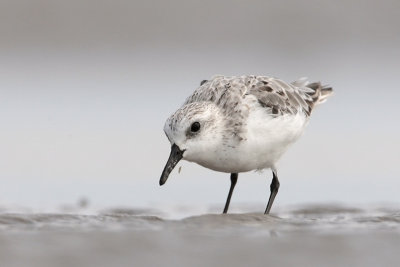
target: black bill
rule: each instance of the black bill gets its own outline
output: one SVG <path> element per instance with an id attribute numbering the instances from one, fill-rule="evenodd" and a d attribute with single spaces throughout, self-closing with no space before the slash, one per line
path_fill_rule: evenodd
<path id="1" fill-rule="evenodd" d="M 173 144 L 171 148 L 171 152 L 168 160 L 163 171 L 160 179 L 159 184 L 162 185 L 166 182 L 171 172 L 180 160 L 182 159 L 184 151 L 180 150 L 180 148 L 175 144 Z"/>

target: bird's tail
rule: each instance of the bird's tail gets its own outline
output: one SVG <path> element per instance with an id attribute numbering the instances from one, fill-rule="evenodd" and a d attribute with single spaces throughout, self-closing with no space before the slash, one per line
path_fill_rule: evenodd
<path id="1" fill-rule="evenodd" d="M 324 103 L 327 99 L 327 98 L 333 94 L 333 89 L 329 86 L 323 85 L 319 82 L 316 82 L 310 83 L 306 77 L 303 77 L 292 83 L 293 85 L 298 87 L 303 88 L 303 90 L 311 99 L 305 102 L 307 102 L 309 106 L 309 113 L 311 113 L 314 107 L 318 105 L 319 104 Z"/>
<path id="2" fill-rule="evenodd" d="M 306 93 L 312 98 L 314 105 L 314 106 L 324 103 L 327 99 L 327 98 L 333 94 L 333 90 L 332 87 L 324 85 L 323 85 L 319 82 L 314 82 L 306 85 L 306 86 L 314 91 L 315 92 Z"/>

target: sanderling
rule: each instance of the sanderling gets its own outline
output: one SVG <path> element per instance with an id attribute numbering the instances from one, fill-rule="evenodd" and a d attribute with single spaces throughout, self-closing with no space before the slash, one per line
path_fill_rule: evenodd
<path id="1" fill-rule="evenodd" d="M 187 98 L 182 107 L 169 117 L 165 123 L 164 130 L 171 144 L 171 152 L 159 182 L 161 186 L 165 183 L 170 173 L 179 161 L 183 159 L 216 171 L 230 173 L 231 184 L 223 213 L 228 211 L 231 197 L 238 178 L 238 173 L 271 168 L 273 177 L 270 187 L 270 195 L 265 214 L 269 213 L 280 185 L 277 175 L 276 163 L 289 146 L 297 140 L 303 132 L 312 111 L 316 105 L 324 102 L 332 93 L 332 87 L 322 86 L 320 82 L 309 83 L 304 77 L 292 83 L 287 83 L 279 79 L 263 76 L 235 76 L 234 77 L 216 76 L 209 80 L 202 81 L 199 88 L 195 90 L 193 94 Z"/>

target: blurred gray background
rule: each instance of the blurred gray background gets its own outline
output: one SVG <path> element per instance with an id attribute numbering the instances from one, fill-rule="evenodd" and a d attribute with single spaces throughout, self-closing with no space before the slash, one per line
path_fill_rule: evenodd
<path id="1" fill-rule="evenodd" d="M 275 206 L 312 202 L 337 202 L 357 204 L 384 202 L 400 203 L 399 137 L 400 31 L 400 1 L 369 1 L 226 1 L 124 1 L 74 0 L 70 1 L 46 0 L 0 0 L 0 207 L 21 206 L 43 211 L 85 197 L 96 207 L 115 205 L 164 208 L 179 205 L 199 207 L 217 203 L 222 209 L 230 183 L 228 174 L 214 172 L 184 161 L 180 175 L 175 169 L 165 186 L 159 187 L 158 180 L 168 156 L 170 145 L 162 130 L 165 120 L 203 80 L 216 74 L 231 75 L 253 74 L 274 76 L 289 81 L 305 76 L 332 86 L 336 95 L 316 110 L 304 135 L 283 158 L 278 166 L 281 184 Z M 233 210 L 236 203 L 267 203 L 271 175 L 269 170 L 262 173 L 241 174 L 231 205 Z"/>

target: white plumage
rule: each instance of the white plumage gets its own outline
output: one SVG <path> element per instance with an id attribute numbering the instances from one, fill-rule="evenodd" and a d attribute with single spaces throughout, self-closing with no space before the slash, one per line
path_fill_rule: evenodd
<path id="1" fill-rule="evenodd" d="M 274 171 L 274 178 L 279 185 L 276 173 L 275 164 L 286 150 L 293 143 L 301 136 L 308 121 L 314 106 L 325 101 L 332 92 L 332 88 L 324 87 L 319 83 L 310 83 L 304 78 L 290 84 L 278 79 L 264 76 L 244 76 L 234 77 L 216 76 L 209 80 L 202 82 L 200 87 L 185 101 L 184 105 L 168 118 L 163 128 L 171 144 L 175 155 L 171 151 L 170 159 L 167 164 L 159 183 L 164 184 L 171 170 L 181 158 L 197 163 L 212 170 L 230 173 L 237 178 L 237 173 L 270 168 Z M 230 200 L 228 195 L 226 210 Z M 235 182 L 231 188 L 232 192 Z"/>

